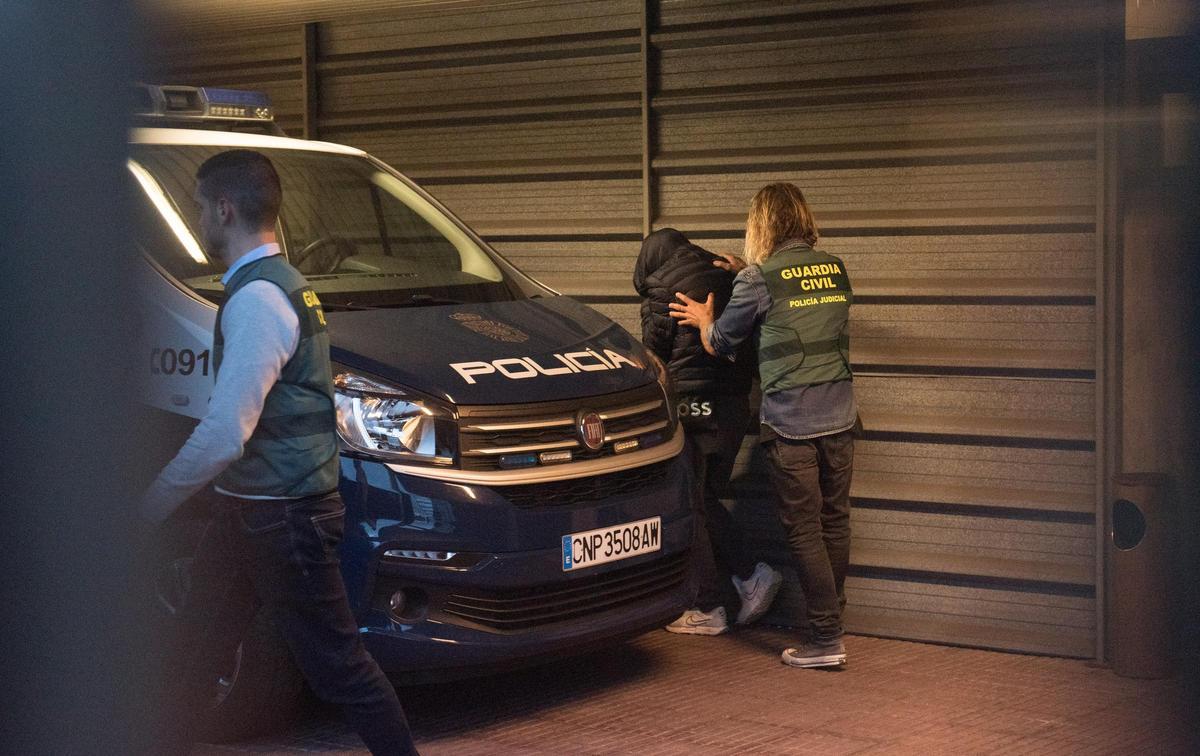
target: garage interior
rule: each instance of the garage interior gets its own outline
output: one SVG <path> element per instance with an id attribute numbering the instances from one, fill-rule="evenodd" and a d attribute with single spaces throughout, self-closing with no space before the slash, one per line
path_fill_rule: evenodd
<path id="1" fill-rule="evenodd" d="M 715 640 L 648 633 L 617 649 L 472 682 L 401 689 L 423 754 L 657 753 L 1198 753 L 1200 446 L 1197 307 L 1197 6 L 1188 0 L 744 0 L 161 0 L 55 3 L 0 4 L 0 67 L 8 116 L 0 121 L 0 228 L 5 229 L 6 389 L 0 396 L 7 512 L 1 646 L 9 650 L 0 751 L 18 753 L 139 753 L 156 716 L 147 651 L 155 646 L 133 592 L 142 534 L 131 501 L 153 433 L 128 387 L 135 277 L 117 182 L 127 176 L 125 92 L 131 79 L 267 91 L 288 134 L 360 146 L 415 178 L 523 270 L 639 332 L 630 271 L 644 233 L 672 225 L 716 252 L 738 252 L 749 196 L 768 180 L 796 181 L 810 195 L 827 249 L 846 260 L 856 286 L 852 347 L 866 436 L 859 445 L 847 643 L 853 660 L 842 673 L 790 670 L 776 661 L 802 601 L 791 574 L 779 605 L 762 625 Z M 1121 634 L 1145 629 L 1113 612 L 1130 593 L 1121 573 L 1112 513 L 1126 497 L 1142 505 L 1155 540 L 1156 584 L 1175 614 L 1149 630 L 1168 641 L 1167 680 L 1135 680 L 1116 674 Z M 333 710 L 316 710 L 293 730 L 252 742 L 198 746 L 195 754 L 287 752 L 362 753 L 362 743 Z M 787 568 L 750 427 L 729 504 L 766 560 Z M 1162 473 L 1168 484 L 1146 500 L 1113 481 L 1123 473 Z"/>
<path id="2" fill-rule="evenodd" d="M 285 132 L 362 147 L 420 182 L 520 268 L 641 333 L 629 274 L 644 233 L 671 226 L 715 252 L 739 252 L 748 198 L 765 182 L 792 181 L 803 187 L 816 212 L 824 247 L 845 260 L 856 286 L 851 355 L 865 433 L 857 452 L 847 628 L 855 633 L 1098 660 L 1105 659 L 1107 511 L 1116 472 L 1171 473 L 1185 522 L 1195 524 L 1197 474 L 1189 313 L 1190 265 L 1182 238 L 1190 194 L 1170 191 L 1196 164 L 1195 144 L 1168 123 L 1188 90 L 1184 17 L 1156 4 L 1004 2 L 777 2 L 582 0 L 572 2 L 248 3 L 231 10 L 218 3 L 163 5 L 148 79 L 267 91 Z M 751 427 L 728 503 L 766 560 L 787 567 L 787 553 L 769 501 Z M 787 625 L 802 600 L 792 578 L 768 621 Z M 1195 563 L 1194 542 L 1174 553 L 1183 567 Z M 1180 581 L 1181 606 L 1195 606 L 1195 592 Z"/>

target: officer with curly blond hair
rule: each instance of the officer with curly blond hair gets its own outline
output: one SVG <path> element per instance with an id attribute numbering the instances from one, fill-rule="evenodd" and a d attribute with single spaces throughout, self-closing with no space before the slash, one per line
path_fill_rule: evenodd
<path id="1" fill-rule="evenodd" d="M 782 662 L 797 667 L 840 666 L 846 662 L 843 634 L 844 583 L 849 563 L 849 498 L 857 414 L 849 357 L 848 316 L 853 294 L 844 263 L 840 259 L 815 248 L 820 234 L 802 191 L 791 183 L 777 183 L 763 187 L 752 199 L 747 221 L 745 261 L 731 256 L 719 264 L 738 271 L 731 298 L 719 318 L 714 317 L 713 298 L 701 303 L 680 293 L 670 309 L 680 324 L 698 328 L 706 351 L 730 358 L 748 338 L 756 344 L 762 391 L 760 439 L 766 449 L 778 510 L 796 563 L 812 638 L 782 652 Z"/>

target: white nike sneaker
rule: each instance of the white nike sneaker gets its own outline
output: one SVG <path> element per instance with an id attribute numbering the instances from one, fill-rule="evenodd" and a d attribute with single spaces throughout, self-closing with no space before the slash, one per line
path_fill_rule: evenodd
<path id="1" fill-rule="evenodd" d="M 718 606 L 710 612 L 703 612 L 697 609 L 690 609 L 686 611 L 676 620 L 663 628 L 669 632 L 683 634 L 710 635 L 718 635 L 726 632 L 729 628 L 725 607 Z"/>
<path id="2" fill-rule="evenodd" d="M 742 602 L 736 618 L 736 624 L 743 625 L 754 622 L 766 613 L 777 594 L 782 582 L 782 574 L 763 562 L 758 562 L 751 576 L 744 581 L 733 575 L 731 579 Z"/>

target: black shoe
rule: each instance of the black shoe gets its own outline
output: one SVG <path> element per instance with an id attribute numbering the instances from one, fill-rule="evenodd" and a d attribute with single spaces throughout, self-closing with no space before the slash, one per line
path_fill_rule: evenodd
<path id="1" fill-rule="evenodd" d="M 842 666 L 846 664 L 847 655 L 842 639 L 830 642 L 822 643 L 813 642 L 805 643 L 796 648 L 787 648 L 782 652 L 781 661 L 790 666 L 805 668 L 812 668 Z"/>

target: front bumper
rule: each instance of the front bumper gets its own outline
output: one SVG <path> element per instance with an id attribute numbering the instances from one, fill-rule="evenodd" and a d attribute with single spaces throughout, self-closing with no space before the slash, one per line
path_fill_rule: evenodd
<path id="1" fill-rule="evenodd" d="M 544 658 L 579 652 L 663 625 L 678 616 L 690 601 L 689 556 L 693 531 L 691 485 L 686 458 L 681 455 L 640 470 L 536 486 L 484 487 L 406 475 L 374 461 L 342 458 L 342 491 L 348 507 L 342 559 L 347 586 L 367 647 L 391 677 L 414 680 L 442 679 L 538 662 Z M 662 518 L 660 550 L 580 570 L 563 571 L 562 536 L 652 518 Z M 457 555 L 446 561 L 383 556 L 389 550 Z M 403 595 L 398 612 L 391 597 Z"/>

